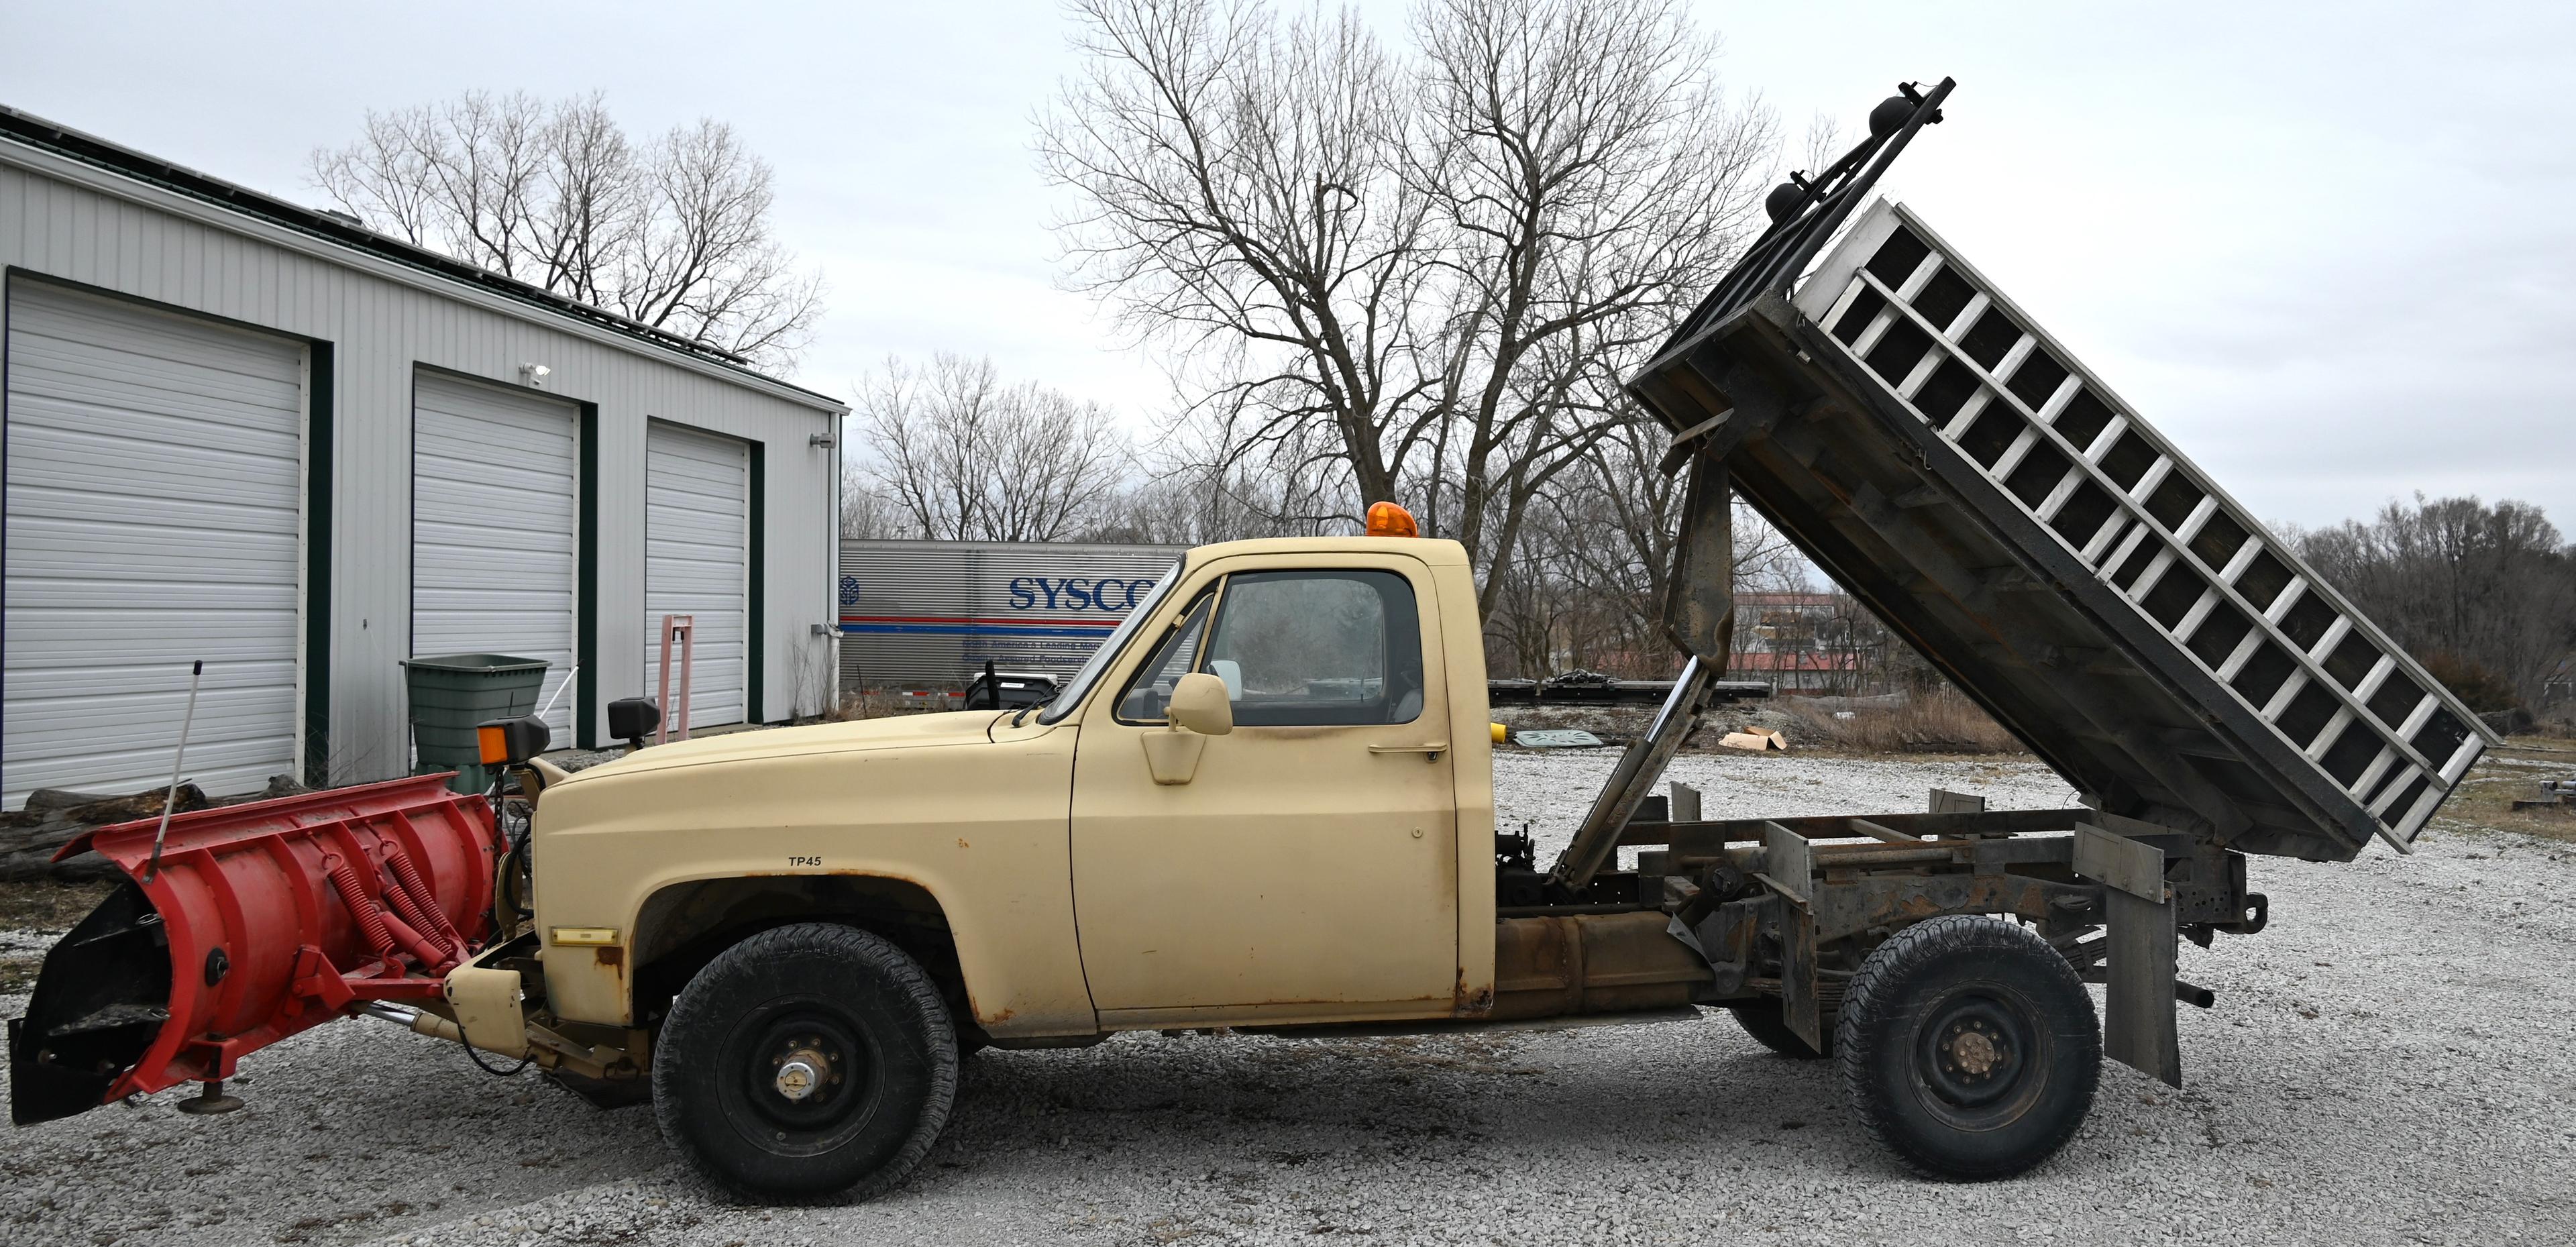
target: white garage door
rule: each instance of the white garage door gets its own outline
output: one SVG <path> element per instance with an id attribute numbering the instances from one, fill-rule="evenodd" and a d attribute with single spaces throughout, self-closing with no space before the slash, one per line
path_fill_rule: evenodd
<path id="1" fill-rule="evenodd" d="M 570 746 L 575 695 L 554 696 L 574 662 L 577 619 L 578 415 L 572 404 L 521 390 L 420 372 L 414 388 L 412 656 L 487 653 L 545 660 L 549 665 L 538 701 L 555 700 L 546 716 L 557 748 Z"/>
<path id="2" fill-rule="evenodd" d="M 296 771 L 300 561 L 305 348 L 300 344 L 15 280 L 8 289 L 6 355 L 5 705 L 0 705 L 0 802 L 16 810 L 36 788 L 124 794 L 168 782 L 193 660 L 206 662 L 184 773 L 212 794 L 259 790 L 270 776 Z"/>
<path id="3" fill-rule="evenodd" d="M 659 692 L 662 618 L 675 614 L 695 617 L 689 718 L 692 729 L 742 722 L 747 718 L 749 479 L 748 443 L 656 421 L 648 430 L 646 613 L 646 689 Z M 681 675 L 674 666 L 671 697 L 677 699 Z"/>

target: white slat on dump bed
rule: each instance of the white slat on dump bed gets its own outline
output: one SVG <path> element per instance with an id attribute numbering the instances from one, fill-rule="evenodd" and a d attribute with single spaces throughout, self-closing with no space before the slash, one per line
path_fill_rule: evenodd
<path id="1" fill-rule="evenodd" d="M 657 421 L 649 425 L 647 445 L 647 544 L 644 690 L 658 691 L 662 617 L 678 613 L 693 616 L 689 718 L 691 729 L 744 722 L 747 716 L 749 505 L 749 450 L 740 440 Z M 679 695 L 680 671 L 674 666 L 672 698 Z"/>
<path id="2" fill-rule="evenodd" d="M 1795 296 L 1800 311 L 1828 331 L 1928 424 L 2174 644 L 2374 818 L 2384 836 L 2409 842 L 2486 746 L 2473 714 L 1943 241 L 1903 207 L 1880 201 L 1865 215 Z"/>
<path id="3" fill-rule="evenodd" d="M 549 665 L 538 699 L 543 705 L 572 669 L 577 619 L 578 409 L 543 394 L 423 372 L 416 375 L 414 393 L 412 656 L 423 657 L 465 653 L 490 653 L 545 660 Z M 568 744 L 574 696 L 566 693 L 545 715 L 557 746 Z"/>
<path id="4" fill-rule="evenodd" d="M 288 341 L 13 279 L 7 297 L 5 707 L 0 709 L 6 808 L 18 809 L 35 788 L 126 794 L 167 782 L 185 708 L 190 662 L 207 663 L 186 758 L 186 775 L 214 795 L 245 793 L 296 767 L 305 346 Z"/>

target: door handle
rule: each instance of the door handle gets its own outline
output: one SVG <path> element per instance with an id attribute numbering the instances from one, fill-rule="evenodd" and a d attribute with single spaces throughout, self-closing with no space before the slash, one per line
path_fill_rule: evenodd
<path id="1" fill-rule="evenodd" d="M 1444 740 L 1430 743 L 1403 745 L 1373 744 L 1368 746 L 1368 751 L 1374 755 L 1387 755 L 1417 753 L 1426 754 L 1426 762 L 1436 762 L 1437 758 L 1449 748 Z"/>

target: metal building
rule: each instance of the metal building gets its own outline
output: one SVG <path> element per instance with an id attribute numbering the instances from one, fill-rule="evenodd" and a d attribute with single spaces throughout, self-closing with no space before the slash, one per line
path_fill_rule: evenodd
<path id="1" fill-rule="evenodd" d="M 212 794 L 254 791 L 279 774 L 311 783 L 369 781 L 410 769 L 403 657 L 494 651 L 547 659 L 549 696 L 578 664 L 579 677 L 551 714 L 559 746 L 600 742 L 606 701 L 647 692 L 662 614 L 695 615 L 694 726 L 781 719 L 823 707 L 835 685 L 833 618 L 836 400 L 762 376 L 720 352 L 31 116 L 0 107 L 0 266 L 5 266 L 5 700 L 0 706 L 0 804 L 16 809 L 34 788 L 132 792 L 167 780 L 192 659 L 207 663 L 185 769 Z"/>
<path id="2" fill-rule="evenodd" d="M 842 543 L 839 593 L 843 691 L 938 695 L 957 692 L 987 660 L 1001 670 L 1068 675 L 1080 666 L 1187 547 L 1143 544 L 846 540 Z"/>

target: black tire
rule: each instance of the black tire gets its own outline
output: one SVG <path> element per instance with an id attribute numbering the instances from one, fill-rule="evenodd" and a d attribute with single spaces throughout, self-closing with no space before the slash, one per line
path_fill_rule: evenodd
<path id="1" fill-rule="evenodd" d="M 950 1114 L 958 1078 L 958 1043 L 938 988 L 911 957 L 876 935 L 840 925 L 802 924 L 766 930 L 724 951 L 691 979 L 670 1009 L 655 1053 L 652 1082 L 656 1117 L 666 1140 L 716 1182 L 750 1197 L 798 1197 L 840 1192 L 864 1200 L 900 1184 L 924 1159 Z"/>
<path id="2" fill-rule="evenodd" d="M 1821 1052 L 1811 1047 L 1790 1028 L 1786 1021 L 1781 1003 L 1776 998 L 1726 1006 L 1741 1028 L 1756 1041 L 1783 1057 L 1800 1060 L 1820 1060 L 1831 1056 L 1834 1042 L 1834 1018 L 1828 1017 L 1823 1020 L 1823 1036 L 1827 1048 Z"/>
<path id="3" fill-rule="evenodd" d="M 2090 995 L 2063 957 L 2033 933 L 2016 924 L 1984 917 L 1945 916 L 1910 926 L 1872 952 L 1848 986 L 1836 1035 L 1838 1059 L 1852 1105 L 1868 1132 L 1927 1177 L 1985 1181 L 2022 1173 L 2053 1155 L 2080 1127 L 2091 1107 L 2099 1078 L 2100 1034 Z"/>

